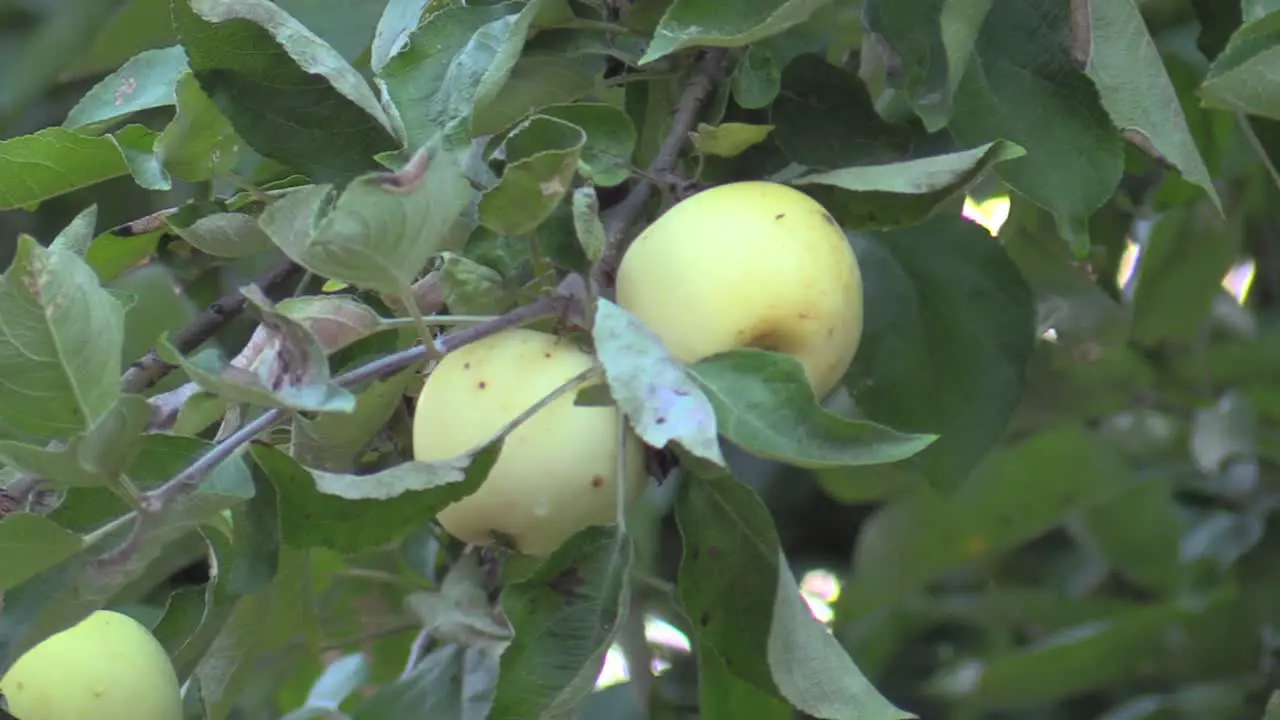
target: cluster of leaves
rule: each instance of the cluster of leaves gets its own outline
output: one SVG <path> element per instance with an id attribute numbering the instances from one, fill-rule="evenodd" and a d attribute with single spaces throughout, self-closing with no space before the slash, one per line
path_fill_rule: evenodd
<path id="1" fill-rule="evenodd" d="M 0 474 L 14 507 L 0 507 L 0 668 L 46 636 L 109 603 L 143 619 L 174 657 L 191 717 L 488 717 L 645 716 L 885 718 L 967 716 L 1019 707 L 1018 717 L 1233 717 L 1262 710 L 1280 605 L 1275 582 L 1280 329 L 1221 290 L 1223 274 L 1280 247 L 1274 195 L 1280 188 L 1280 7 L 1272 0 L 1189 1 L 1172 11 L 1134 0 L 543 0 L 328 3 L 294 0 L 90 0 L 74 13 L 50 12 L 0 63 L 0 122 L 11 122 L 48 87 L 82 90 L 58 119 L 0 142 L 0 209 L 60 219 L 51 241 L 20 235 L 0 286 Z M 431 526 L 432 515 L 483 484 L 502 442 L 440 464 L 411 460 L 408 406 L 428 354 L 550 298 L 582 308 L 610 395 L 650 446 L 680 449 L 682 475 L 653 489 L 624 525 L 585 530 L 548 559 L 513 558 L 496 604 L 485 591 L 485 568 Z M 630 190 L 651 182 L 673 191 L 751 177 L 790 183 L 819 199 L 848 231 L 866 278 L 866 330 L 856 362 L 826 408 L 813 403 L 798 363 L 774 353 L 743 349 L 682 367 L 620 307 L 565 290 L 564 277 L 593 277 Z M 283 261 L 306 271 L 283 293 L 247 286 L 247 318 L 191 334 L 220 316 L 216 299 Z M 833 566 L 844 581 L 830 634 L 810 613 L 798 589 L 801 569 Z M 683 630 L 695 649 L 654 682 L 643 621 L 654 615 Z M 996 237 L 961 214 L 967 197 L 1011 196 L 1011 213 Z M 592 693 L 607 650 L 616 643 L 630 660 L 631 684 Z M 678 123 L 691 83 L 713 83 L 690 128 Z M 654 163 L 672 135 L 689 143 L 675 167 Z M 120 217 L 107 188 L 144 189 Z M 1118 279 L 1131 238 L 1142 253 L 1131 280 Z M 639 210 L 650 219 L 672 199 L 664 191 Z M 707 47 L 722 67 L 702 78 Z"/>

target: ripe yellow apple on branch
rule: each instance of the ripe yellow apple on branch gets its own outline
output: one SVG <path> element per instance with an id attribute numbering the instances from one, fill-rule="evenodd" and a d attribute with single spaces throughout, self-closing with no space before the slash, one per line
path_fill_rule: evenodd
<path id="1" fill-rule="evenodd" d="M 0 680 L 0 688 L 11 714 L 22 720 L 179 720 L 183 717 L 181 693 L 177 677 L 166 651 L 145 627 L 127 615 L 100 609 L 72 627 L 46 639 L 23 654 Z"/>
<path id="2" fill-rule="evenodd" d="M 626 251 L 618 271 L 617 302 L 656 332 L 676 358 L 688 363 L 735 348 L 754 347 L 792 355 L 802 364 L 815 395 L 822 397 L 837 385 L 857 351 L 863 327 L 863 289 L 859 265 L 842 230 L 822 205 L 794 188 L 770 182 L 740 182 L 709 189 L 681 202 L 648 227 Z M 553 400 L 509 435 L 496 463 L 479 491 L 446 507 L 437 517 L 446 532 L 468 543 L 485 545 L 497 540 L 528 555 L 548 555 L 581 529 L 615 521 L 620 416 L 617 408 L 575 406 L 572 393 Z M 526 329 L 507 330 L 449 353 L 426 379 L 414 414 L 414 455 L 420 461 L 446 460 L 472 450 L 594 362 L 591 355 L 557 336 Z M 633 497 L 645 483 L 640 442 L 628 433 L 625 490 Z"/>
<path id="3" fill-rule="evenodd" d="M 844 232 L 820 203 L 790 186 L 764 181 L 745 181 L 713 187 L 678 203 L 641 233 L 629 247 L 619 267 L 616 286 L 617 302 L 655 332 L 677 358 L 687 363 L 734 349 L 750 347 L 789 354 L 801 362 L 815 394 L 822 397 L 833 389 L 849 367 L 858 348 L 863 327 L 863 286 L 859 265 Z"/>

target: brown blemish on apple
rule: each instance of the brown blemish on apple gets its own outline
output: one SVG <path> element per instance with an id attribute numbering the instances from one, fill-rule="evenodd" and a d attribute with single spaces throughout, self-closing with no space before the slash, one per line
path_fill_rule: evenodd
<path id="1" fill-rule="evenodd" d="M 487 385 L 487 381 L 481 381 L 478 383 L 478 387 L 481 391 L 482 390 L 486 389 Z"/>
<path id="2" fill-rule="evenodd" d="M 775 216 L 775 220 L 780 220 L 784 218 L 785 217 L 785 213 L 780 213 Z"/>
<path id="3" fill-rule="evenodd" d="M 598 474 L 591 477 L 591 486 L 594 488 L 599 488 L 603 486 L 604 482 L 604 478 Z"/>

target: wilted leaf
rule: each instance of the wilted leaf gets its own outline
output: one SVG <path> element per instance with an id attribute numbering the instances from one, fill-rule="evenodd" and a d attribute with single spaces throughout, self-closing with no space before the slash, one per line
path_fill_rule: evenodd
<path id="1" fill-rule="evenodd" d="M 684 366 L 672 356 L 656 335 L 633 316 L 607 299 L 601 297 L 597 302 L 593 331 L 597 356 L 604 370 L 611 394 L 639 437 L 652 447 L 662 448 L 674 440 L 694 454 L 722 466 L 727 464 L 720 449 L 715 412 L 711 403 L 686 372 Z"/>
<path id="2" fill-rule="evenodd" d="M 321 295 L 317 296 L 303 296 L 284 299 L 276 305 L 276 312 L 293 320 L 305 328 L 314 336 L 325 353 L 331 354 L 376 332 L 382 325 L 382 319 L 373 309 L 351 296 Z"/>
<path id="3" fill-rule="evenodd" d="M 497 186 L 484 193 L 479 206 L 479 218 L 483 226 L 503 235 L 518 236 L 531 232 L 547 219 L 571 188 L 586 139 L 582 129 L 570 123 L 547 116 L 535 115 L 507 136 L 498 153 L 507 162 Z"/>
<path id="4" fill-rule="evenodd" d="M 180 45 L 163 48 L 144 50 L 133 57 L 90 89 L 69 113 L 61 127 L 73 130 L 115 122 L 129 115 L 143 110 L 175 104 L 175 87 L 180 77 L 187 72 L 186 53 Z"/>
<path id="5" fill-rule="evenodd" d="M 821 186 L 810 189 L 845 228 L 887 228 L 915 224 L 930 216 L 949 201 L 957 199 L 989 169 L 999 163 L 1024 156 L 1026 151 L 1011 142 L 997 141 L 964 151 L 888 164 L 851 167 L 805 175 L 789 181 L 796 186 Z"/>
<path id="6" fill-rule="evenodd" d="M 355 409 L 355 396 L 333 383 L 326 354 L 316 338 L 302 325 L 278 312 L 256 286 L 250 285 L 241 290 L 259 312 L 262 322 L 251 341 L 252 351 L 243 352 L 234 363 L 211 362 L 209 357 L 184 358 L 166 337 L 161 340 L 160 347 L 167 361 L 177 363 L 205 390 L 231 402 L 321 412 L 350 413 Z"/>
<path id="7" fill-rule="evenodd" d="M 43 248 L 33 238 L 21 236 L 13 263 L 0 281 L 0 397 L 0 415 L 7 424 L 24 433 L 39 438 L 58 438 L 86 429 L 109 411 L 120 392 L 121 356 L 124 328 L 124 307 L 100 285 L 94 273 L 79 255 L 61 247 Z"/>

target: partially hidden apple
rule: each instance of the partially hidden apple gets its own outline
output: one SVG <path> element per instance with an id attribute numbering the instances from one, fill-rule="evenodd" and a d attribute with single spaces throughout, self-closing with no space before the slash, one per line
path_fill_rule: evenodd
<path id="1" fill-rule="evenodd" d="M 548 555 L 576 533 L 588 527 L 613 523 L 616 517 L 619 458 L 619 423 L 625 422 L 615 407 L 576 406 L 574 390 L 548 403 L 507 436 L 502 449 L 484 484 L 475 493 L 446 507 L 437 517 L 444 530 L 460 540 L 477 545 L 500 543 L 527 555 Z M 548 394 L 593 364 L 593 357 L 569 341 L 544 332 L 519 328 L 501 332 L 448 353 L 425 379 L 414 414 L 414 457 L 421 461 L 445 461 L 477 448 Z M 627 477 L 622 481 L 629 501 L 642 489 L 646 478 L 639 440 L 628 430 L 626 446 Z"/>
<path id="2" fill-rule="evenodd" d="M 616 302 L 652 329 L 678 359 L 690 363 L 721 352 L 748 347 L 775 351 L 795 357 L 803 366 L 811 387 L 820 399 L 837 385 L 857 353 L 863 329 L 863 284 L 859 264 L 842 229 L 820 203 L 790 186 L 764 181 L 744 181 L 713 187 L 679 202 L 650 225 L 631 244 L 620 263 L 616 283 Z"/>
<path id="3" fill-rule="evenodd" d="M 75 625 L 46 639 L 23 654 L 0 680 L 0 688 L 10 713 L 20 720 L 180 720 L 183 712 L 179 682 L 167 653 L 147 628 L 128 616 L 110 610 L 98 610 Z"/>

